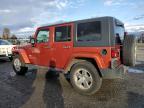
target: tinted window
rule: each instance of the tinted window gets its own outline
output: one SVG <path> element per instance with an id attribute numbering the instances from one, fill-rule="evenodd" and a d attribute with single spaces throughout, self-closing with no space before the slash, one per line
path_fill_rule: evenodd
<path id="1" fill-rule="evenodd" d="M 57 42 L 66 41 L 70 41 L 71 39 L 71 26 L 62 26 L 60 27 L 56 27 L 55 30 L 55 41 Z"/>
<path id="2" fill-rule="evenodd" d="M 49 30 L 40 30 L 37 35 L 37 43 L 44 43 L 49 41 Z"/>
<path id="3" fill-rule="evenodd" d="M 122 44 L 124 37 L 125 30 L 123 26 L 117 25 L 115 29 L 116 43 L 117 44 Z"/>
<path id="4" fill-rule="evenodd" d="M 99 21 L 95 21 L 93 22 L 79 23 L 77 27 L 77 41 L 97 41 L 101 39 L 101 22 Z"/>
<path id="5" fill-rule="evenodd" d="M 13 44 L 5 40 L 0 40 L 0 45 L 11 45 Z"/>

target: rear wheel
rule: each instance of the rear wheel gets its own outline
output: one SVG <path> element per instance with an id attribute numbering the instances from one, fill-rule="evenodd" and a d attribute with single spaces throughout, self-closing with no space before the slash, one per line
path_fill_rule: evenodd
<path id="1" fill-rule="evenodd" d="M 74 65 L 71 70 L 70 73 L 70 80 L 75 90 L 81 94 L 87 95 L 91 95 L 97 92 L 100 88 L 102 83 L 102 79 L 99 75 L 97 70 L 94 66 L 94 65 L 89 62 L 85 61 L 86 62 L 81 62 Z"/>
<path id="2" fill-rule="evenodd" d="M 13 68 L 16 74 L 19 75 L 25 75 L 27 73 L 28 69 L 28 67 L 26 67 L 19 55 L 15 55 L 13 59 L 12 65 L 13 63 Z"/>

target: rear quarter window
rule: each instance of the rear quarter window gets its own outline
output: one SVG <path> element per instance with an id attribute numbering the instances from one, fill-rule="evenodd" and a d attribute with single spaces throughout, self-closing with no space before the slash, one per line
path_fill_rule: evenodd
<path id="1" fill-rule="evenodd" d="M 99 21 L 95 21 L 91 22 L 81 23 L 77 24 L 77 41 L 80 42 L 95 41 L 97 41 L 101 39 L 101 22 Z"/>

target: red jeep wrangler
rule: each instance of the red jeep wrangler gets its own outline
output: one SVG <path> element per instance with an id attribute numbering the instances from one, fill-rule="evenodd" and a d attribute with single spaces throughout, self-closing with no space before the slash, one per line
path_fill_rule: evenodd
<path id="1" fill-rule="evenodd" d="M 102 83 L 102 79 L 107 79 L 122 78 L 126 71 L 126 69 L 124 65 L 131 66 L 133 65 L 135 60 L 134 55 L 135 53 L 133 49 L 134 43 L 134 36 L 129 36 L 124 40 L 125 31 L 123 23 L 117 19 L 112 17 L 101 17 L 89 19 L 70 22 L 39 27 L 36 31 L 34 36 L 31 40 L 31 44 L 21 47 L 13 49 L 13 68 L 17 75 L 24 75 L 28 69 L 27 65 L 30 64 L 36 65 L 43 66 L 55 69 L 65 73 L 66 74 L 70 74 L 70 80 L 74 88 L 80 93 L 87 95 L 93 94 L 100 89 Z"/>

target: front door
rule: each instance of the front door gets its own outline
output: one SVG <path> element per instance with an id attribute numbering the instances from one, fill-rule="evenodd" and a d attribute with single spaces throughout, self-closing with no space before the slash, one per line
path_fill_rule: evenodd
<path id="1" fill-rule="evenodd" d="M 73 43 L 72 40 L 73 31 L 72 33 L 72 24 L 67 24 L 65 25 L 55 26 L 54 29 L 54 36 L 53 51 L 52 59 L 55 63 L 55 65 L 58 69 L 59 68 L 63 69 L 64 67 L 68 62 L 72 52 Z"/>
<path id="2" fill-rule="evenodd" d="M 36 49 L 35 50 L 37 59 L 37 63 L 35 64 L 42 66 L 49 66 L 50 54 L 50 29 L 49 28 L 45 28 L 43 29 L 39 29 L 36 36 L 36 42 L 35 47 Z"/>

